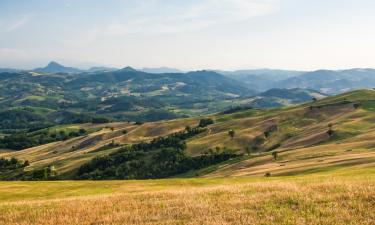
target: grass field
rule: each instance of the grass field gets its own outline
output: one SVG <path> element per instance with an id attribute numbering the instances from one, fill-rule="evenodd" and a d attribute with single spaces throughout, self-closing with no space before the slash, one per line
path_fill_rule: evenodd
<path id="1" fill-rule="evenodd" d="M 344 169 L 314 174 L 286 177 L 268 178 L 264 177 L 252 178 L 210 178 L 176 179 L 137 181 L 62 181 L 40 182 L 0 182 L 0 224 L 8 225 L 12 224 L 62 224 L 66 225 L 75 224 L 354 224 L 375 224 L 375 169 L 359 169 Z"/>

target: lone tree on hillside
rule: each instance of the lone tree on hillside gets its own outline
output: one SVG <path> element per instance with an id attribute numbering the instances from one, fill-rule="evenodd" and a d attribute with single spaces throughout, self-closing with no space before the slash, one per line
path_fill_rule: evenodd
<path id="1" fill-rule="evenodd" d="M 232 138 L 230 139 L 233 139 L 235 135 L 235 131 L 231 129 L 231 130 L 228 131 L 228 135 Z"/>
<path id="2" fill-rule="evenodd" d="M 278 152 L 277 151 L 273 151 L 275 152 L 272 152 L 272 157 L 273 155 L 274 160 L 277 160 L 278 156 Z"/>

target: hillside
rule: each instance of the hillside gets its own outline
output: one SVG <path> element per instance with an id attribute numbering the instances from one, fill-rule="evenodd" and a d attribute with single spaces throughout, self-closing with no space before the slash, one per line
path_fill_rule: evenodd
<path id="1" fill-rule="evenodd" d="M 187 174 L 185 176 L 263 176 L 267 173 L 274 175 L 286 175 L 317 172 L 352 167 L 367 167 L 375 164 L 375 154 L 373 150 L 375 143 L 372 121 L 375 121 L 375 90 L 359 90 L 301 105 L 283 108 L 262 110 L 256 109 L 242 110 L 228 114 L 222 113 L 209 115 L 215 122 L 207 127 L 206 131 L 186 140 L 187 148 L 186 153 L 191 156 L 198 156 L 210 150 L 226 148 L 245 155 L 231 161 Z M 81 165 L 96 156 L 103 155 L 116 151 L 123 146 L 142 141 L 149 141 L 154 138 L 168 135 L 183 130 L 188 126 L 193 127 L 197 125 L 202 117 L 182 119 L 145 123 L 140 125 L 132 123 L 92 124 L 74 125 L 70 126 L 98 130 L 87 135 L 11 153 L 0 153 L 1 157 L 10 157 L 14 156 L 21 160 L 29 160 L 30 164 L 25 170 L 40 168 L 53 164 L 62 175 L 67 176 Z M 270 153 L 274 151 L 279 152 L 275 161 Z M 234 130 L 235 134 L 232 139 L 228 134 L 228 130 Z"/>
<path id="2" fill-rule="evenodd" d="M 60 73 L 38 73 L 34 72 L 0 73 L 0 115 L 16 115 L 11 118 L 1 117 L 0 133 L 12 133 L 20 129 L 43 128 L 55 124 L 61 124 L 89 122 L 93 117 L 103 117 L 116 121 L 155 121 L 163 119 L 171 119 L 215 112 L 229 108 L 244 97 L 253 95 L 255 92 L 246 88 L 239 82 L 216 73 L 207 71 L 199 71 L 180 74 L 152 74 L 137 71 L 131 68 L 126 68 L 115 71 L 102 71 L 76 74 Z"/>
<path id="3" fill-rule="evenodd" d="M 66 72 L 61 73 L 29 72 L 25 71 L 0 73 L 0 134 L 10 134 L 18 132 L 26 132 L 49 127 L 55 125 L 89 122 L 96 118 L 105 118 L 111 121 L 153 121 L 189 117 L 213 113 L 240 107 L 266 108 L 284 106 L 309 101 L 313 95 L 325 96 L 313 90 L 291 89 L 272 89 L 262 93 L 257 93 L 241 82 L 211 71 L 199 71 L 184 73 L 168 73 L 154 74 L 138 71 L 130 67 L 117 70 L 101 68 L 93 72 L 71 74 Z M 52 62 L 50 67 L 57 68 L 68 68 Z"/>

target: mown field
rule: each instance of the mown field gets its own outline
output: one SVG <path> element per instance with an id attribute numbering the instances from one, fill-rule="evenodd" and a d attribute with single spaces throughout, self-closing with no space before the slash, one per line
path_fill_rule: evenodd
<path id="1" fill-rule="evenodd" d="M 250 178 L 209 178 L 175 179 L 136 181 L 61 181 L 39 182 L 0 182 L 0 224 L 8 225 L 12 224 L 62 224 L 66 225 L 75 224 L 279 224 L 375 224 L 375 168 L 351 168 L 306 175 L 273 178 L 268 177 Z"/>

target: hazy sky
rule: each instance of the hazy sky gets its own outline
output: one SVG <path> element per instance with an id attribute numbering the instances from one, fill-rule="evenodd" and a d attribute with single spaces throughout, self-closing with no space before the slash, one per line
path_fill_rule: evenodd
<path id="1" fill-rule="evenodd" d="M 31 68 L 44 65 L 53 60 L 75 66 L 104 65 L 122 67 L 129 65 L 137 68 L 167 66 L 186 70 L 207 69 L 278 68 L 308 70 L 323 68 L 330 69 L 358 67 L 375 67 L 375 0 L 369 0 L 62 0 L 58 1 L 44 0 L 0 0 L 0 67 Z"/>

